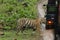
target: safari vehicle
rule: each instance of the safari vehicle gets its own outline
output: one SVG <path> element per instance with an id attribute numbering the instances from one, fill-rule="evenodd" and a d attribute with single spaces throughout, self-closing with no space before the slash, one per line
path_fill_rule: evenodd
<path id="1" fill-rule="evenodd" d="M 60 0 L 48 0 L 47 8 L 46 21 L 46 28 L 47 30 L 52 29 L 56 30 L 54 31 L 55 37 L 55 39 L 53 40 L 60 40 Z"/>
<path id="2" fill-rule="evenodd" d="M 56 3 L 56 0 L 48 0 L 47 8 L 46 21 L 46 29 L 51 29 L 55 28 L 58 24 L 58 19 L 57 21 L 58 17 L 58 3 Z"/>

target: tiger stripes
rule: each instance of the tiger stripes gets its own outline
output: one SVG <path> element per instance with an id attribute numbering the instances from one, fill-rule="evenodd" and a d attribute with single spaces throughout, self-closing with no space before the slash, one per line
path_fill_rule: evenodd
<path id="1" fill-rule="evenodd" d="M 41 19 L 34 19 L 24 18 L 20 18 L 17 22 L 17 34 L 19 31 L 23 32 L 24 31 L 26 27 L 30 27 L 34 29 L 38 28 L 35 26 L 44 22 L 43 20 L 45 19 L 43 17 L 41 21 Z"/>

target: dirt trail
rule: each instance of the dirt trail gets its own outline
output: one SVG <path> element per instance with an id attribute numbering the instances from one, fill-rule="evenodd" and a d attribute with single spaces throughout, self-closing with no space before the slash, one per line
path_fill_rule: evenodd
<path id="1" fill-rule="evenodd" d="M 51 29 L 52 30 L 46 30 L 45 28 L 45 24 L 42 24 L 41 28 L 42 27 L 43 34 L 42 32 L 43 36 L 43 40 L 54 40 L 54 33 L 52 32 L 55 32 Z M 39 18 L 41 18 L 45 16 L 45 9 L 43 7 L 44 4 L 47 4 L 48 0 L 42 0 L 38 5 L 37 9 L 38 7 L 38 14 Z"/>
<path id="2" fill-rule="evenodd" d="M 45 9 L 43 7 L 44 4 L 47 4 L 48 1 L 46 0 L 41 0 L 43 1 L 39 2 L 37 7 L 38 9 L 38 16 L 40 17 L 44 17 L 45 13 Z"/>

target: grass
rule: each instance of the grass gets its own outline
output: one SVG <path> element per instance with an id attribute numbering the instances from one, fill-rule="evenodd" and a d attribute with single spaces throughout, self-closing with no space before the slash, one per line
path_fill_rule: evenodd
<path id="1" fill-rule="evenodd" d="M 17 32 L 15 31 L 4 31 L 4 35 L 2 37 L 0 34 L 0 40 L 16 40 L 14 39 L 21 40 L 33 40 L 34 36 L 35 37 L 32 32 L 34 31 L 28 30 L 26 31 L 24 31 L 24 33 L 19 32 L 19 35 L 14 34 Z"/>

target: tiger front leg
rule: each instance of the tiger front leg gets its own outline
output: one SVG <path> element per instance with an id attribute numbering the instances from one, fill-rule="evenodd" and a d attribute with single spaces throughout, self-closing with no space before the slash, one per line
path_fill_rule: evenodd
<path id="1" fill-rule="evenodd" d="M 33 31 L 37 30 L 36 29 L 36 26 L 33 26 Z"/>
<path id="2" fill-rule="evenodd" d="M 16 33 L 17 36 L 20 30 L 19 28 Z"/>

